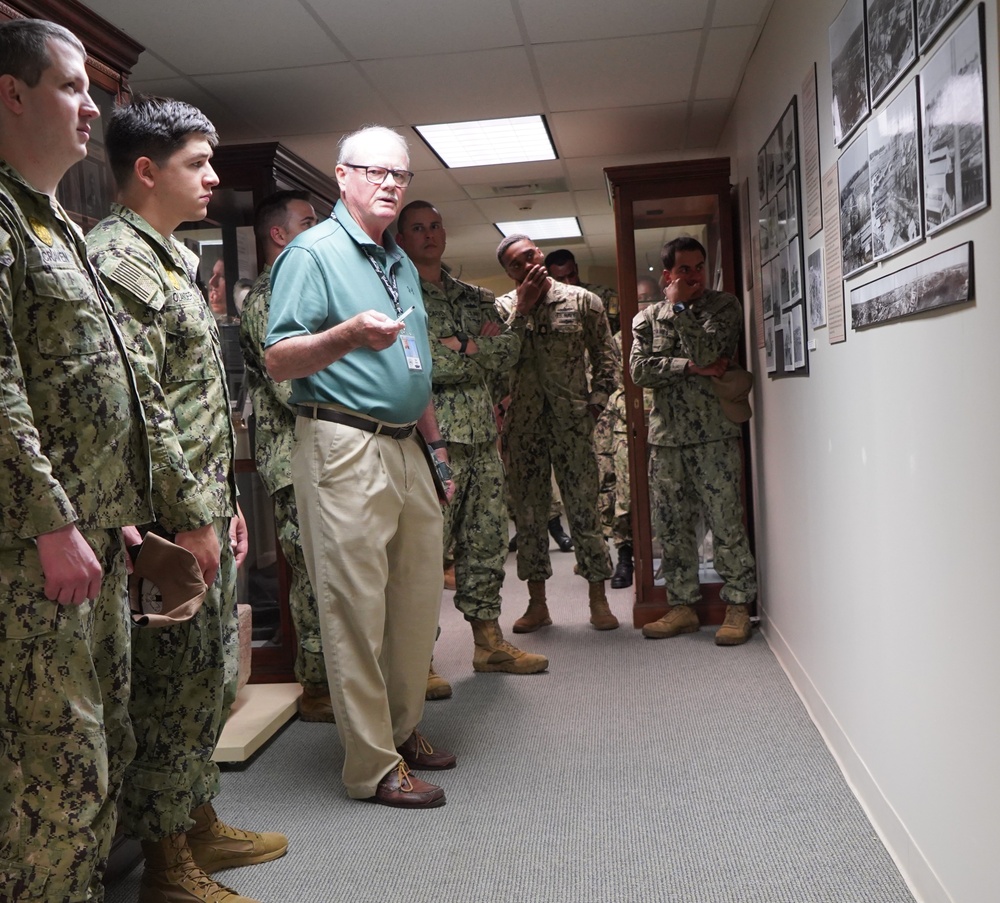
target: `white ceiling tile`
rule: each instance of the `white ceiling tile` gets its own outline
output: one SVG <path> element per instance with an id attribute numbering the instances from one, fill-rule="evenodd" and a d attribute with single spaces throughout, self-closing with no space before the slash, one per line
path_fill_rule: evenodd
<path id="1" fill-rule="evenodd" d="M 406 111 L 408 121 L 414 125 L 534 114 L 542 111 L 541 102 L 531 71 L 526 51 L 521 46 L 470 53 L 443 54 L 433 57 L 407 57 L 359 64 L 361 69 L 383 96 L 390 99 L 395 108 Z"/>
<path id="2" fill-rule="evenodd" d="M 709 33 L 695 95 L 697 100 L 731 97 L 735 94 L 757 35 L 757 29 L 753 27 L 739 27 L 735 28 L 714 28 Z"/>
<path id="3" fill-rule="evenodd" d="M 510 5 L 503 3 L 471 3 L 467 0 L 435 0 L 434 5 L 423 3 L 401 3 L 397 0 L 367 0 L 363 3 L 346 3 L 333 0 L 310 0 L 318 15 L 356 60 L 386 59 L 403 56 L 433 55 L 503 47 L 522 44 L 517 23 Z"/>
<path id="4" fill-rule="evenodd" d="M 695 101 L 686 145 L 690 149 L 701 149 L 717 147 L 727 120 L 732 103 L 730 99 Z"/>
<path id="5" fill-rule="evenodd" d="M 196 106 L 200 110 L 211 120 L 223 144 L 237 141 L 260 140 L 268 136 L 253 117 L 246 118 L 207 91 L 200 85 L 187 78 L 174 78 L 150 81 L 132 81 L 131 87 L 135 93 L 144 93 L 174 98 Z"/>
<path id="6" fill-rule="evenodd" d="M 574 195 L 578 211 L 581 216 L 592 216 L 607 215 L 613 212 L 607 192 L 602 189 L 594 189 L 586 191 L 575 191 Z"/>
<path id="7" fill-rule="evenodd" d="M 763 25 L 772 5 L 774 0 L 716 0 L 712 23 L 712 27 L 728 27 L 744 25 Z"/>
<path id="8" fill-rule="evenodd" d="M 675 36 L 677 42 L 668 52 L 661 36 L 551 45 L 536 48 L 536 60 L 546 101 L 553 111 L 609 108 L 625 104 L 636 105 L 681 101 L 689 98 L 701 32 L 686 32 Z"/>
<path id="9" fill-rule="evenodd" d="M 595 157 L 631 153 L 641 153 L 678 148 L 682 145 L 688 105 L 684 103 L 561 113 L 552 114 L 552 129 L 559 152 L 568 159 L 582 156 Z"/>
<path id="10" fill-rule="evenodd" d="M 609 6 L 607 0 L 573 0 L 572 4 L 564 0 L 520 0 L 519 6 L 522 12 L 531 44 L 590 40 L 700 29 L 706 24 L 708 0 L 634 0 Z"/>

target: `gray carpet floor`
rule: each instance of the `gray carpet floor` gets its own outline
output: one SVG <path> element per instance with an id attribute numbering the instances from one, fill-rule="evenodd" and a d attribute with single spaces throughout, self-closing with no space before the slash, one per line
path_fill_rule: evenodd
<path id="1" fill-rule="evenodd" d="M 716 648 L 711 629 L 669 640 L 649 641 L 630 626 L 631 588 L 609 594 L 622 629 L 601 634 L 588 626 L 586 585 L 571 573 L 574 557 L 553 548 L 554 579 L 548 585 L 554 626 L 521 638 L 509 632 L 528 598 L 510 555 L 502 625 L 511 640 L 550 657 L 549 673 L 525 676 L 476 674 L 471 670 L 472 634 L 445 592 L 435 666 L 455 686 L 453 699 L 428 703 L 422 730 L 432 743 L 459 754 L 456 770 L 421 775 L 446 787 L 447 806 L 429 811 L 404 812 L 346 798 L 339 777 L 343 757 L 334 726 L 292 722 L 245 769 L 225 771 L 216 810 L 233 825 L 287 832 L 290 852 L 275 862 L 218 874 L 219 880 L 264 903 L 765 903 L 901 903 L 914 900 L 761 635 L 739 648 Z M 107 903 L 135 902 L 141 868 L 108 889 Z"/>

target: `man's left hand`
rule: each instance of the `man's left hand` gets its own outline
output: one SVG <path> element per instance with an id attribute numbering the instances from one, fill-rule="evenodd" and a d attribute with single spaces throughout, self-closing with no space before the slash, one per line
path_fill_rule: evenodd
<path id="1" fill-rule="evenodd" d="M 237 570 L 242 565 L 248 553 L 248 533 L 246 523 L 240 507 L 237 503 L 237 513 L 231 520 L 229 532 L 231 545 L 233 551 Z"/>

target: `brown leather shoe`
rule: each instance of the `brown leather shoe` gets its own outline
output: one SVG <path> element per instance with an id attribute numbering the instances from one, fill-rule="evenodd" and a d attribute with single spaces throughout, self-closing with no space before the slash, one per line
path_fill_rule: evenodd
<path id="1" fill-rule="evenodd" d="M 445 805 L 445 797 L 443 789 L 412 776 L 405 762 L 401 761 L 388 772 L 377 785 L 375 794 L 368 800 L 384 805 L 405 808 L 431 808 Z"/>
<path id="2" fill-rule="evenodd" d="M 411 770 L 443 770 L 455 767 L 457 760 L 456 755 L 443 751 L 436 751 L 418 731 L 414 730 L 410 736 L 397 750 Z"/>

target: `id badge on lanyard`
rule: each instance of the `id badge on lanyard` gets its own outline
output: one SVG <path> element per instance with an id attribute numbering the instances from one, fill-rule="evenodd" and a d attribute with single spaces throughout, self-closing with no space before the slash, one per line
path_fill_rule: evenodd
<path id="1" fill-rule="evenodd" d="M 399 293 L 394 274 L 390 270 L 388 276 L 367 248 L 362 248 L 369 262 L 379 277 L 392 303 L 398 319 L 404 316 L 399 300 Z M 416 339 L 408 330 L 408 326 L 405 326 L 399 336 L 403 348 L 407 366 L 412 373 L 421 372 L 423 368 Z"/>

